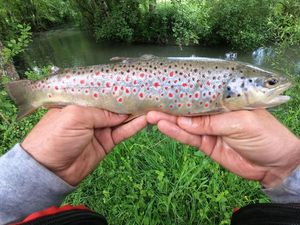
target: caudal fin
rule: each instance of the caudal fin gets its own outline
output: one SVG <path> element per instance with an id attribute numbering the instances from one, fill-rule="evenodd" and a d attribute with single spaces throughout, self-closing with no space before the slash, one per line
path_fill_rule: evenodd
<path id="1" fill-rule="evenodd" d="M 30 86 L 30 81 L 28 80 L 17 80 L 19 81 L 14 81 L 6 85 L 6 88 L 10 96 L 15 102 L 17 105 L 19 110 L 17 118 L 18 120 L 35 111 L 36 107 L 32 105 L 34 98 L 33 100 L 33 95 L 32 90 Z"/>

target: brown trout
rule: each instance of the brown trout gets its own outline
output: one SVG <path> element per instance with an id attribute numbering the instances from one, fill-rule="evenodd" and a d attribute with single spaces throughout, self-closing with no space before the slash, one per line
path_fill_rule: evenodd
<path id="1" fill-rule="evenodd" d="M 117 113 L 138 116 L 152 110 L 156 110 L 175 115 L 189 116 L 219 113 L 233 110 L 263 108 L 272 107 L 288 101 L 289 97 L 281 95 L 291 84 L 286 78 L 250 65 L 234 61 L 204 58 L 160 58 L 148 55 L 135 59 L 125 59 L 111 64 L 65 69 L 40 81 L 19 80 L 8 84 L 7 88 L 12 98 L 19 107 L 18 119 L 29 114 L 39 107 L 56 107 L 74 104 L 85 106 L 94 106 Z"/>

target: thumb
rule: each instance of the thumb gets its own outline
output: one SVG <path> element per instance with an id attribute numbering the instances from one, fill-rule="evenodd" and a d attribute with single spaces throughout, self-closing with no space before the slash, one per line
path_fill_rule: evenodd
<path id="1" fill-rule="evenodd" d="M 205 135 L 231 135 L 236 133 L 240 133 L 246 127 L 251 124 L 251 118 L 253 118 L 252 112 L 246 111 L 238 111 L 234 112 L 230 112 L 221 114 L 195 117 L 178 117 L 177 122 L 178 126 L 192 134 Z"/>
<path id="2" fill-rule="evenodd" d="M 94 107 L 69 106 L 67 107 L 66 108 L 66 113 L 72 117 L 77 123 L 81 123 L 80 122 L 89 128 L 100 128 L 117 126 L 118 125 L 125 121 L 128 117 L 128 115 L 125 115 L 117 114 L 104 110 Z"/>

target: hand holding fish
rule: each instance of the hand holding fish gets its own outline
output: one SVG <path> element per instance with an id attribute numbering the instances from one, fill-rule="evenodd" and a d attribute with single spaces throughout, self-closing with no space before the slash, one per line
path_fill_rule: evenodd
<path id="1" fill-rule="evenodd" d="M 266 187 L 273 187 L 277 185 L 295 169 L 300 163 L 300 140 L 265 110 L 260 109 L 252 111 L 238 111 L 215 115 L 195 117 L 178 117 L 165 114 L 161 112 L 152 112 L 148 113 L 147 118 L 148 122 L 158 125 L 159 130 L 163 133 L 183 143 L 197 147 L 207 155 L 227 169 L 236 174 L 247 179 L 258 180 Z"/>
<path id="2" fill-rule="evenodd" d="M 72 185 L 76 185 L 94 169 L 97 165 L 112 149 L 115 145 L 133 135 L 146 126 L 146 121 L 145 116 L 139 117 L 125 124 L 121 125 L 129 116 L 123 115 L 119 115 L 99 109 L 90 107 L 69 106 L 62 109 L 51 109 L 32 130 L 22 143 L 22 147 L 40 163 L 52 171 L 68 183 Z"/>

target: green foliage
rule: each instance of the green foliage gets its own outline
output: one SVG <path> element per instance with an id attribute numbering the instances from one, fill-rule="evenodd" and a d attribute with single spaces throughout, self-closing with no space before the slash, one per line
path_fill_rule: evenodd
<path id="1" fill-rule="evenodd" d="M 4 0 L 0 0 L 0 39 L 6 41 L 14 37 L 16 33 L 15 27 L 19 24 L 27 24 L 31 26 L 34 31 L 41 30 L 54 26 L 68 22 L 76 20 L 76 14 L 72 6 L 71 1 L 67 0 L 34 0 L 26 1 L 18 0 L 10 1 Z"/>
<path id="2" fill-rule="evenodd" d="M 285 42 L 296 45 L 300 43 L 300 4 L 298 0 L 255 0 L 251 1 L 237 0 L 214 0 L 210 1 L 202 0 L 167 1 L 163 2 L 150 3 L 150 1 L 117 1 L 111 0 L 103 1 L 106 7 L 94 0 L 89 0 L 86 5 L 81 4 L 80 10 L 82 15 L 88 16 L 84 19 L 89 27 L 92 22 L 96 38 L 99 40 L 109 40 L 166 43 L 174 42 L 180 45 L 198 44 L 205 45 L 221 45 L 225 44 L 237 49 L 251 49 L 274 42 L 280 43 Z"/>
<path id="3" fill-rule="evenodd" d="M 133 30 L 128 24 L 128 23 L 123 16 L 122 13 L 117 10 L 116 10 L 111 13 L 110 17 L 105 18 L 98 26 L 98 22 L 97 20 L 95 31 L 96 38 L 99 40 L 105 40 L 124 41 L 128 41 L 126 42 L 132 41 L 133 35 Z"/>
<path id="4" fill-rule="evenodd" d="M 17 38 L 14 38 L 5 43 L 5 47 L 3 48 L 2 55 L 3 64 L 5 64 L 9 62 L 9 61 L 13 59 L 13 57 L 22 52 L 23 52 L 28 45 L 31 40 L 31 36 L 30 27 L 31 26 L 18 24 L 17 27 L 18 31 Z"/>
<path id="5" fill-rule="evenodd" d="M 269 31 L 272 34 L 274 43 L 285 43 L 288 45 L 299 45 L 300 41 L 300 2 L 297 0 L 283 0 L 274 4 L 272 14 L 268 19 L 268 23 Z"/>
<path id="6" fill-rule="evenodd" d="M 264 43 L 269 37 L 270 33 L 266 32 L 267 30 L 267 22 L 270 12 L 270 6 L 271 0 L 254 0 L 250 1 L 238 0 L 226 0 L 220 1 L 216 0 L 210 2 L 212 9 L 211 18 L 213 21 L 213 28 L 212 26 L 213 33 L 219 36 L 219 39 L 224 40 L 228 44 L 243 49 L 250 48 L 254 48 Z"/>

